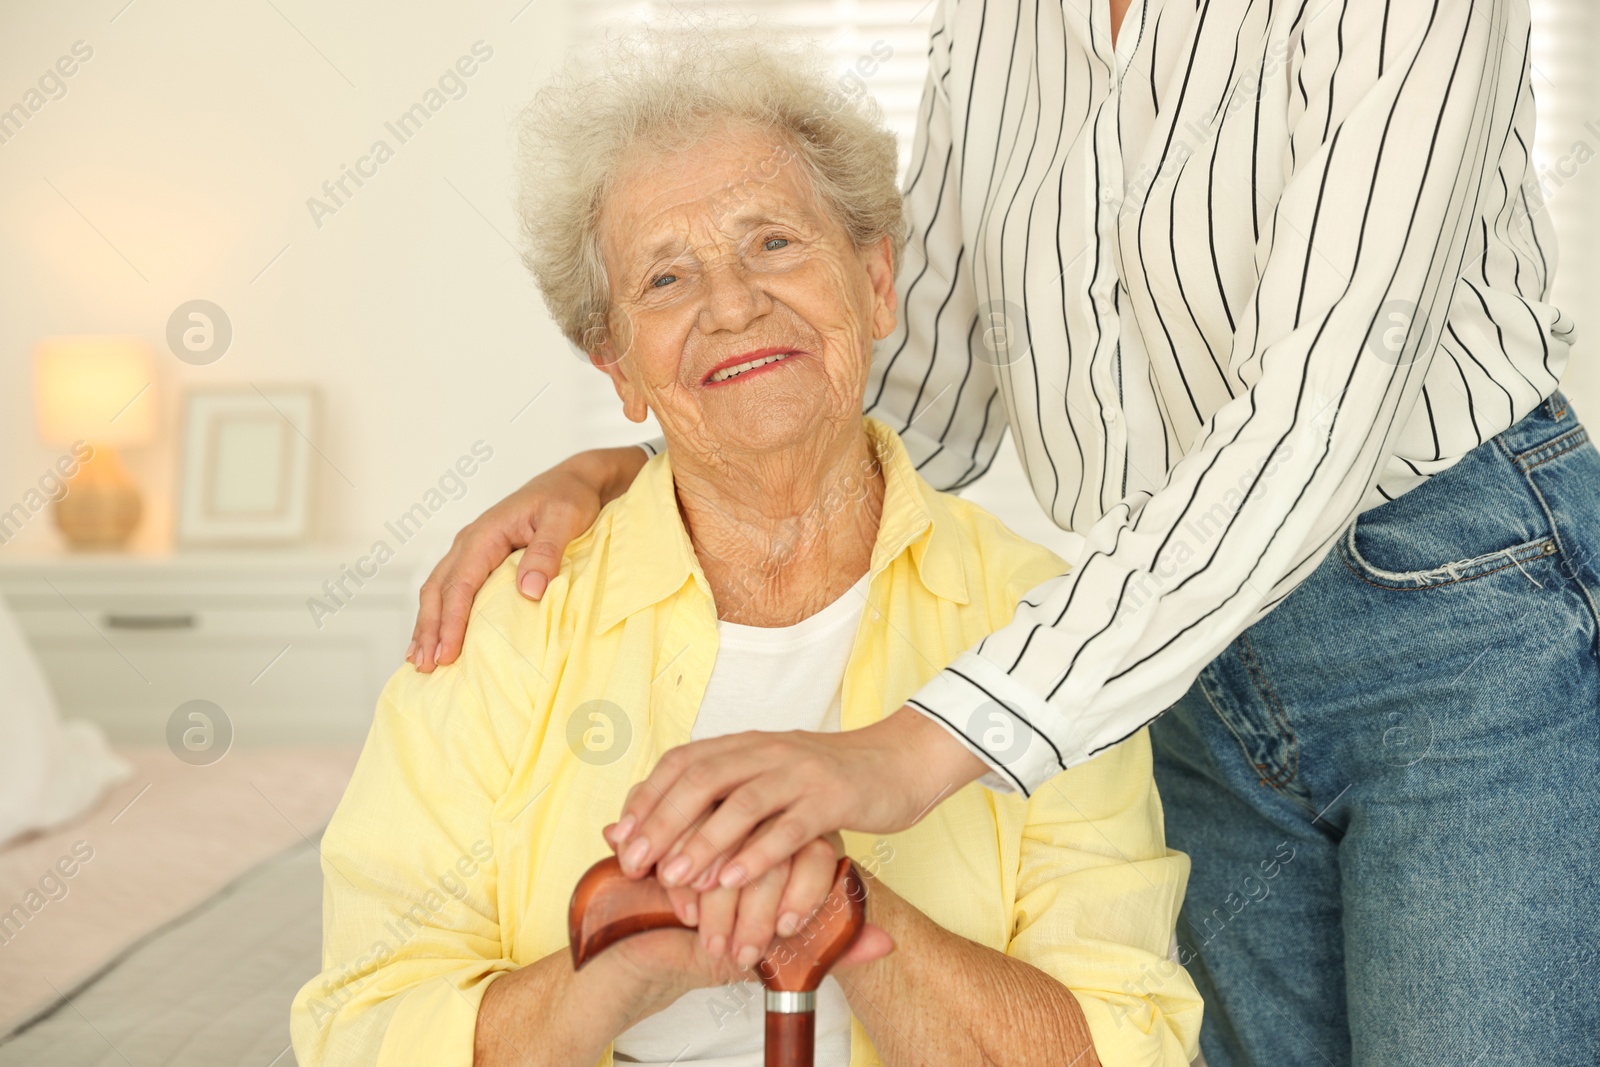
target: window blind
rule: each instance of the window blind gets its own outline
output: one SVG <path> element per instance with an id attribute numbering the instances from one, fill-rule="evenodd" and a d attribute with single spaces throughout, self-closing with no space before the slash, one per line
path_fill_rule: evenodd
<path id="1" fill-rule="evenodd" d="M 859 78 L 884 110 L 887 122 L 898 136 L 902 177 L 908 162 L 918 106 L 926 73 L 929 26 L 938 0 L 670 0 L 579 0 L 578 34 L 587 42 L 599 38 L 609 29 L 625 29 L 656 24 L 675 16 L 704 14 L 759 19 L 765 24 L 783 27 L 816 43 L 841 78 Z"/>

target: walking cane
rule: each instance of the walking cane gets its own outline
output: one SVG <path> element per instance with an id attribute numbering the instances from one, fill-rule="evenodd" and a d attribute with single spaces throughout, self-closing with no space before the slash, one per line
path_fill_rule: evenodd
<path id="1" fill-rule="evenodd" d="M 813 1067 L 816 992 L 832 965 L 849 949 L 865 924 L 865 883 L 851 859 L 841 857 L 830 894 L 795 934 L 776 942 L 755 968 L 765 991 L 765 1067 Z M 651 930 L 688 927 L 673 912 L 667 892 L 654 877 L 628 879 L 615 856 L 596 863 L 578 880 L 569 909 L 569 936 L 575 971 L 620 939 Z"/>

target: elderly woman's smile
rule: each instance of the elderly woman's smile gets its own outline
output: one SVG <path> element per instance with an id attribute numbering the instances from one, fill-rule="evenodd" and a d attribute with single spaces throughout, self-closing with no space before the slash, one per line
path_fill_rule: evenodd
<path id="1" fill-rule="evenodd" d="M 789 347 L 771 347 L 740 354 L 723 361 L 713 368 L 703 381 L 706 386 L 721 385 L 743 376 L 753 374 L 795 355 L 803 354 L 801 349 Z"/>

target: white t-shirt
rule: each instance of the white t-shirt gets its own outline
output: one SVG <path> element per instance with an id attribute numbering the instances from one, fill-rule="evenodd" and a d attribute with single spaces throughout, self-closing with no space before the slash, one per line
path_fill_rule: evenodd
<path id="1" fill-rule="evenodd" d="M 690 738 L 699 739 L 750 730 L 840 730 L 842 681 L 866 601 L 866 575 L 833 603 L 791 627 L 763 628 L 718 621 L 719 650 Z M 680 1067 L 763 1067 L 765 994 L 758 982 L 694 990 L 618 1036 L 614 1045 L 615 1062 Z M 850 1057 L 850 1012 L 841 986 L 830 976 L 818 990 L 815 1067 L 847 1067 Z"/>

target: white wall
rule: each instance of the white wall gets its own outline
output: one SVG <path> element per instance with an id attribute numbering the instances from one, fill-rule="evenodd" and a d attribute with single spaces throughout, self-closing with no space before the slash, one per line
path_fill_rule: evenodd
<path id="1" fill-rule="evenodd" d="M 367 544 L 479 438 L 496 450 L 463 499 L 434 517 L 428 539 L 439 541 L 533 471 L 579 447 L 635 439 L 602 375 L 581 362 L 554 329 L 512 247 L 510 123 L 566 46 L 566 0 L 496 3 L 323 5 L 291 0 L 222 5 L 185 0 L 110 0 L 104 3 L 0 7 L 0 109 L 11 106 L 80 39 L 94 54 L 0 151 L 0 509 L 18 499 L 56 455 L 34 436 L 30 353 L 41 335 L 131 331 L 158 346 L 156 394 L 167 431 L 160 443 L 128 452 L 126 461 L 147 490 L 148 518 L 137 538 L 141 547 L 159 548 L 169 540 L 180 389 L 184 387 L 313 381 L 323 392 L 323 421 L 316 434 L 320 540 Z M 231 318 L 235 337 L 225 357 L 208 367 L 183 364 L 164 347 L 166 321 L 176 305 L 199 296 L 219 303 Z M 385 128 L 480 40 L 493 56 L 404 144 Z M 395 152 L 319 229 L 306 203 L 382 138 Z M 41 513 L 9 547 L 20 552 L 55 540 L 50 518 Z"/>
<path id="2" fill-rule="evenodd" d="M 21 497 L 57 454 L 34 436 L 30 354 L 39 337 L 60 332 L 133 332 L 159 349 L 155 391 L 167 430 L 161 441 L 127 454 L 150 505 L 138 544 L 156 550 L 169 542 L 179 394 L 183 387 L 314 381 L 324 392 L 324 419 L 317 432 L 319 540 L 367 544 L 480 437 L 496 456 L 406 553 L 419 564 L 456 528 L 528 475 L 576 448 L 637 439 L 599 373 L 582 364 L 553 329 L 512 248 L 510 122 L 569 40 L 570 0 L 386 4 L 261 0 L 225 5 L 186 0 L 116 0 L 46 5 L 0 0 L 0 110 L 12 106 L 79 40 L 94 51 L 65 86 L 0 147 L 0 511 Z M 1541 20 L 1535 55 L 1542 111 L 1541 155 L 1552 166 L 1581 139 L 1600 150 L 1600 108 L 1585 56 L 1594 54 L 1597 19 L 1586 0 L 1534 0 Z M 1582 338 L 1570 381 L 1581 408 L 1600 421 L 1600 386 L 1588 313 L 1600 276 L 1595 257 L 1596 167 L 1584 165 L 1551 198 L 1565 244 L 1558 300 L 1579 319 Z M 230 315 L 236 335 L 228 355 L 208 367 L 183 365 L 161 343 L 174 307 L 199 296 L 218 302 Z M 385 128 L 480 39 L 494 53 L 413 139 L 401 145 Z M 306 204 L 383 137 L 396 154 L 318 228 Z M 982 498 L 1028 531 L 1030 506 L 1010 451 Z M 55 543 L 50 519 L 41 513 L 9 547 L 23 552 Z"/>
<path id="3" fill-rule="evenodd" d="M 1600 295 L 1600 176 L 1594 162 L 1600 159 L 1600 81 L 1595 74 L 1594 56 L 1600 48 L 1600 6 L 1592 0 L 1530 0 L 1534 23 L 1531 52 L 1532 88 L 1538 107 L 1538 129 L 1534 151 L 1535 165 L 1561 245 L 1552 302 L 1578 321 L 1578 338 L 1562 385 L 1590 425 L 1600 425 L 1600 316 L 1592 312 Z"/>

